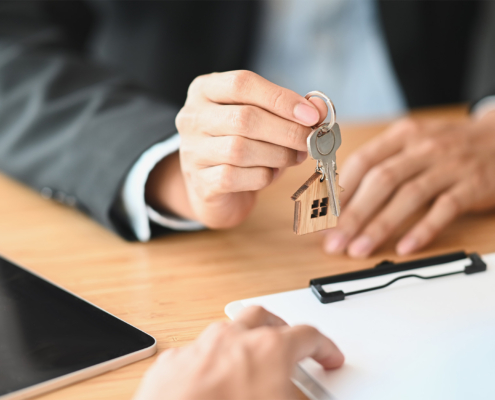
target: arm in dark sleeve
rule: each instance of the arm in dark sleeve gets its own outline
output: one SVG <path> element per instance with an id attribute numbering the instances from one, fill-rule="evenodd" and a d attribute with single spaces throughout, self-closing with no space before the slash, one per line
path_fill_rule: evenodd
<path id="1" fill-rule="evenodd" d="M 175 108 L 153 99 L 144 91 L 131 85 L 123 77 L 88 60 L 63 43 L 63 34 L 44 19 L 44 15 L 37 2 L 12 1 L 0 3 L 0 169 L 37 190 L 53 193 L 61 199 L 68 198 L 79 208 L 107 227 L 129 239 L 136 239 L 124 219 L 120 217 L 115 203 L 122 183 L 133 164 L 145 150 L 175 133 Z"/>
<path id="2" fill-rule="evenodd" d="M 466 91 L 472 105 L 476 104 L 481 100 L 489 96 L 495 95 L 495 2 L 490 1 L 478 2 L 478 13 L 474 31 L 472 37 L 472 43 L 469 62 L 470 66 L 469 71 Z"/>

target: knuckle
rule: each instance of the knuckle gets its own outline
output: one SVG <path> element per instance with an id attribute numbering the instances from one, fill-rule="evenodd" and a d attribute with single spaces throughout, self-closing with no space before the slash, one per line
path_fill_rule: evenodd
<path id="1" fill-rule="evenodd" d="M 157 361 L 160 362 L 168 362 L 169 360 L 170 359 L 177 355 L 178 351 L 179 353 L 179 348 L 170 348 L 166 350 L 159 355 Z"/>
<path id="2" fill-rule="evenodd" d="M 268 186 L 273 180 L 273 169 L 268 167 L 257 167 L 255 172 L 251 177 L 250 182 L 250 186 L 249 190 L 255 191 L 260 190 Z"/>
<path id="3" fill-rule="evenodd" d="M 244 366 L 250 365 L 252 362 L 252 354 L 255 349 L 253 345 L 247 341 L 243 340 L 238 340 L 232 348 L 229 355 L 231 363 L 231 365 Z"/>
<path id="4" fill-rule="evenodd" d="M 435 155 L 442 151 L 442 146 L 439 141 L 434 139 L 435 138 L 425 138 L 421 140 L 421 141 L 417 146 L 415 150 L 419 156 L 430 157 Z"/>
<path id="5" fill-rule="evenodd" d="M 226 335 L 229 329 L 230 325 L 228 322 L 224 321 L 219 321 L 212 323 L 208 328 L 208 330 L 216 337 L 222 337 Z"/>
<path id="6" fill-rule="evenodd" d="M 267 312 L 265 308 L 261 306 L 257 305 L 253 305 L 246 309 L 246 313 L 249 313 L 249 315 L 254 317 L 256 319 L 263 317 Z"/>
<path id="7" fill-rule="evenodd" d="M 188 96 L 191 95 L 196 92 L 199 91 L 208 75 L 200 75 L 196 77 L 195 77 L 189 86 L 188 91 Z"/>
<path id="8" fill-rule="evenodd" d="M 187 133 L 190 129 L 190 128 L 194 123 L 196 119 L 196 114 L 191 112 L 190 108 L 183 106 L 175 118 L 175 124 L 177 131 L 181 134 Z"/>
<path id="9" fill-rule="evenodd" d="M 183 131 L 185 128 L 186 119 L 185 115 L 184 106 L 179 112 L 176 117 L 175 120 L 175 124 L 179 132 Z"/>
<path id="10" fill-rule="evenodd" d="M 234 169 L 231 165 L 219 165 L 219 169 L 216 178 L 216 180 L 213 185 L 216 189 L 217 192 L 224 192 L 228 190 L 233 185 L 234 177 Z"/>
<path id="11" fill-rule="evenodd" d="M 244 138 L 237 136 L 232 136 L 227 138 L 225 147 L 224 148 L 228 162 L 237 163 L 243 159 L 245 155 L 245 147 Z"/>
<path id="12" fill-rule="evenodd" d="M 208 201 L 215 198 L 217 195 L 230 192 L 234 181 L 234 170 L 235 168 L 227 164 L 222 164 L 214 167 L 215 169 L 211 175 L 201 176 L 201 174 L 192 174 L 193 186 L 195 189 L 198 196 L 204 201 Z"/>
<path id="13" fill-rule="evenodd" d="M 245 70 L 240 70 L 238 71 L 233 71 L 227 74 L 228 86 L 232 93 L 242 93 L 247 91 L 248 86 L 253 74 L 252 72 Z"/>
<path id="14" fill-rule="evenodd" d="M 462 211 L 462 207 L 460 202 L 459 201 L 453 194 L 449 193 L 445 193 L 438 197 L 438 206 L 447 210 L 454 215 L 458 214 Z"/>
<path id="15" fill-rule="evenodd" d="M 351 165 L 353 170 L 354 169 L 365 171 L 370 169 L 371 163 L 370 157 L 368 156 L 366 152 L 362 151 L 361 151 L 351 155 L 348 160 L 349 165 Z"/>
<path id="16" fill-rule="evenodd" d="M 406 117 L 401 119 L 397 122 L 391 126 L 388 134 L 389 138 L 393 139 L 395 138 L 407 142 L 412 136 L 416 136 L 421 130 L 420 123 L 418 120 L 411 117 Z"/>
<path id="17" fill-rule="evenodd" d="M 274 328 L 264 327 L 260 333 L 262 338 L 265 345 L 265 349 L 268 351 L 272 351 L 280 346 L 283 340 L 283 336 L 282 332 Z"/>
<path id="18" fill-rule="evenodd" d="M 368 179 L 374 184 L 378 185 L 382 187 L 390 187 L 395 185 L 396 178 L 396 174 L 390 167 L 386 166 L 376 166 L 370 170 Z"/>
<path id="19" fill-rule="evenodd" d="M 253 121 L 256 117 L 256 111 L 254 107 L 250 106 L 241 106 L 234 110 L 231 115 L 231 124 L 234 130 L 239 134 L 243 136 L 247 136 L 251 129 Z"/>
<path id="20" fill-rule="evenodd" d="M 440 230 L 440 228 L 430 220 L 426 220 L 421 223 L 421 232 L 422 230 L 420 237 L 424 238 L 422 239 L 424 240 L 428 240 L 436 235 Z"/>
<path id="21" fill-rule="evenodd" d="M 203 150 L 206 146 L 209 146 L 209 138 L 203 139 L 204 138 L 199 139 L 195 137 L 190 137 L 186 135 L 181 137 L 181 141 L 179 149 L 181 172 L 190 171 L 195 171 L 204 161 L 208 159 L 209 156 L 210 155 Z"/>
<path id="22" fill-rule="evenodd" d="M 273 178 L 273 170 L 270 168 L 261 168 L 259 175 L 257 189 L 261 189 L 267 186 L 272 182 Z"/>
<path id="23" fill-rule="evenodd" d="M 175 119 L 175 124 L 178 131 L 181 135 L 183 135 L 198 131 L 201 124 L 200 122 L 201 114 L 196 111 L 193 107 L 186 105 L 181 108 Z"/>
<path id="24" fill-rule="evenodd" d="M 421 130 L 420 123 L 418 120 L 410 117 L 407 117 L 400 120 L 397 125 L 398 129 L 398 134 L 407 135 L 415 134 L 417 133 Z"/>
<path id="25" fill-rule="evenodd" d="M 279 158 L 280 166 L 284 167 L 286 166 L 290 166 L 294 164 L 297 156 L 295 150 L 292 150 L 287 148 L 281 147 L 279 153 Z"/>
<path id="26" fill-rule="evenodd" d="M 283 107 L 285 98 L 285 94 L 284 89 L 280 88 L 277 88 L 271 95 L 268 105 L 269 104 L 273 110 L 281 110 Z"/>
<path id="27" fill-rule="evenodd" d="M 399 195 L 402 197 L 412 200 L 415 202 L 419 199 L 423 191 L 419 183 L 412 181 L 414 182 L 409 182 L 405 184 L 404 185 L 400 191 Z"/>
<path id="28" fill-rule="evenodd" d="M 314 337 L 320 335 L 320 331 L 316 328 L 312 326 L 308 325 L 302 325 L 301 328 L 305 330 L 308 334 Z"/>

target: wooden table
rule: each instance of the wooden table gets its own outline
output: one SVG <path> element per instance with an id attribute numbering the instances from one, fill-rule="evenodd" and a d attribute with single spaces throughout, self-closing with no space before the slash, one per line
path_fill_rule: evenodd
<path id="1" fill-rule="evenodd" d="M 44 200 L 35 192 L 0 174 L 0 253 L 27 267 L 149 333 L 158 340 L 159 351 L 189 343 L 211 322 L 224 319 L 224 305 L 235 300 L 306 287 L 310 278 L 369 267 L 384 258 L 399 260 L 393 251 L 393 243 L 388 244 L 369 260 L 352 260 L 344 256 L 328 256 L 322 252 L 320 235 L 316 234 L 299 237 L 292 233 L 293 202 L 289 198 L 314 169 L 314 161 L 308 161 L 301 166 L 289 171 L 275 184 L 260 194 L 258 205 L 250 217 L 239 227 L 226 231 L 208 231 L 172 235 L 144 244 L 126 242 L 98 225 L 82 214 L 53 202 Z M 153 361 L 154 357 L 42 396 L 43 399 L 130 399 L 143 374 Z M 462 249 L 484 253 L 495 251 L 495 213 L 461 217 L 430 246 L 416 257 Z M 354 149 L 383 130 L 387 123 L 368 125 L 342 126 L 343 144 L 339 152 L 339 163 Z M 419 117 L 438 116 L 463 119 L 464 107 L 427 110 L 418 113 Z"/>

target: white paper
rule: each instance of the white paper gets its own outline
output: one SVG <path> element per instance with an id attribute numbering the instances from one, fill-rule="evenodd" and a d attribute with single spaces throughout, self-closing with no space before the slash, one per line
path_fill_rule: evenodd
<path id="1" fill-rule="evenodd" d="M 345 366 L 338 370 L 326 372 L 313 360 L 305 360 L 300 364 L 313 378 L 338 400 L 355 400 L 420 399 L 424 400 L 495 399 L 495 253 L 482 257 L 488 265 L 488 271 L 469 275 L 461 274 L 429 280 L 407 279 L 398 282 L 385 289 L 351 296 L 342 301 L 325 305 L 320 303 L 309 289 L 304 289 L 241 301 L 244 306 L 259 304 L 284 319 L 291 325 L 302 324 L 312 325 L 334 340 L 346 356 Z M 465 260 L 450 263 L 448 267 L 461 269 L 471 261 Z"/>

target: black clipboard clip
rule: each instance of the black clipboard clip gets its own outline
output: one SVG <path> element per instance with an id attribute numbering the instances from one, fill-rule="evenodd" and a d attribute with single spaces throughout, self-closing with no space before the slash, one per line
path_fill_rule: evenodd
<path id="1" fill-rule="evenodd" d="M 346 296 L 382 289 L 390 285 L 399 280 L 409 278 L 430 279 L 443 277 L 462 273 L 469 274 L 486 271 L 487 267 L 481 258 L 477 253 L 467 254 L 463 251 L 443 255 L 400 263 L 396 263 L 386 260 L 378 264 L 373 268 L 343 274 L 313 279 L 310 282 L 310 288 L 320 302 L 325 304 L 344 300 Z M 423 276 L 416 274 L 408 274 L 396 278 L 383 285 L 368 288 L 346 293 L 342 290 L 330 292 L 326 292 L 322 286 L 324 285 L 344 282 L 369 278 L 431 266 L 462 260 L 467 258 L 471 259 L 471 264 L 467 266 L 462 270 L 433 276 Z"/>

